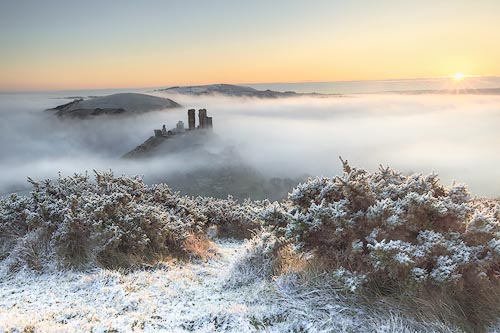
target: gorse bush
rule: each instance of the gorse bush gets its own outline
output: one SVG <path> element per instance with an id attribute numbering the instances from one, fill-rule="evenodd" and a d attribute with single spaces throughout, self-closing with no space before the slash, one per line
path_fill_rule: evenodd
<path id="1" fill-rule="evenodd" d="M 191 198 L 178 195 L 165 185 L 146 186 L 139 177 L 114 177 L 112 173 L 96 173 L 95 181 L 91 181 L 87 175 L 75 175 L 71 177 L 60 177 L 55 181 L 37 182 L 30 180 L 34 188 L 28 197 L 14 195 L 0 201 L 0 260 L 7 260 L 11 268 L 26 264 L 34 268 L 40 268 L 51 261 L 72 265 L 92 263 L 107 267 L 120 266 L 127 266 L 134 262 L 150 261 L 159 256 L 186 256 L 199 255 L 191 249 L 206 249 L 205 229 L 211 225 L 224 226 L 228 224 L 237 224 L 249 228 L 258 228 L 257 224 L 250 223 L 256 213 L 254 208 L 250 209 L 248 203 L 242 206 L 232 199 L 226 200 L 207 198 Z"/>
<path id="2" fill-rule="evenodd" d="M 260 201 L 252 201 L 248 199 L 240 204 L 229 195 L 228 199 L 218 199 L 210 197 L 197 197 L 193 198 L 195 204 L 211 224 L 218 227 L 218 232 L 219 236 L 224 236 L 243 239 L 251 237 L 261 227 L 260 212 L 266 209 L 272 205 L 268 200 Z"/>
<path id="3" fill-rule="evenodd" d="M 344 174 L 333 178 L 316 178 L 296 187 L 290 195 L 288 201 L 263 211 L 264 222 L 284 244 L 293 244 L 297 250 L 311 253 L 332 273 L 346 277 L 347 289 L 354 290 L 360 287 L 367 291 L 385 294 L 400 294 L 420 290 L 435 290 L 450 295 L 458 311 L 462 311 L 473 321 L 487 320 L 487 308 L 498 312 L 500 264 L 500 241 L 499 204 L 494 200 L 474 200 L 463 185 L 457 185 L 447 188 L 439 184 L 437 175 L 404 175 L 392 169 L 382 167 L 376 172 L 370 173 L 362 169 L 354 168 L 344 161 Z"/>
<path id="4" fill-rule="evenodd" d="M 280 207 L 274 206 L 265 212 L 265 222 L 271 226 L 276 234 L 293 242 L 299 249 L 311 250 L 339 267 L 374 278 L 378 277 L 411 283 L 458 284 L 467 279 L 496 280 L 500 267 L 500 225 L 498 221 L 499 204 L 474 201 L 463 185 L 446 188 L 439 184 L 436 174 L 406 176 L 394 170 L 382 167 L 373 174 L 361 169 L 352 168 L 345 162 L 343 175 L 333 178 L 316 178 L 296 187 L 289 197 L 289 202 Z"/>

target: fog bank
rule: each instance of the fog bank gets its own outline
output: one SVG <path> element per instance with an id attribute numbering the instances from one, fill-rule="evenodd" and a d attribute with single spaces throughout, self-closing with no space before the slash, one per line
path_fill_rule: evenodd
<path id="1" fill-rule="evenodd" d="M 185 109 L 149 113 L 135 117 L 60 121 L 45 109 L 66 102 L 51 95 L 0 95 L 0 194 L 25 187 L 27 175 L 38 179 L 56 177 L 59 171 L 65 174 L 95 169 L 101 170 L 112 169 L 117 173 L 145 175 L 146 181 L 167 179 L 170 174 L 210 167 L 203 158 L 186 154 L 162 156 L 149 160 L 125 161 L 119 158 L 152 135 L 153 129 L 165 124 L 171 129 L 179 119 L 187 123 L 187 108 L 206 108 L 214 120 L 214 129 L 221 142 L 206 148 L 216 154 L 232 145 L 243 160 L 267 177 L 296 177 L 304 174 L 332 176 L 340 172 L 339 154 L 354 164 L 373 171 L 379 164 L 388 165 L 406 172 L 437 172 L 445 185 L 454 180 L 468 184 L 470 191 L 481 196 L 500 196 L 500 171 L 496 152 L 500 139 L 500 96 L 420 95 L 357 95 L 350 97 L 304 97 L 281 99 L 250 99 L 219 97 L 195 97 L 154 93 L 159 96 L 168 97 L 183 105 Z"/>

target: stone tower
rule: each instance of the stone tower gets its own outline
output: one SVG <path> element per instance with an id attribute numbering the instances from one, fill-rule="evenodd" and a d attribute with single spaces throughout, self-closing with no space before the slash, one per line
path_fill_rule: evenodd
<path id="1" fill-rule="evenodd" d="M 207 110 L 205 109 L 199 109 L 199 128 L 206 128 L 207 126 L 206 122 L 207 114 Z"/>
<path id="2" fill-rule="evenodd" d="M 196 128 L 195 121 L 195 109 L 189 109 L 188 112 L 188 126 L 189 130 L 194 130 Z"/>

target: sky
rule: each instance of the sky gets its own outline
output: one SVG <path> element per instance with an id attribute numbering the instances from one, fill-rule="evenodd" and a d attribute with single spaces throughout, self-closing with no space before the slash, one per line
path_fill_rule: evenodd
<path id="1" fill-rule="evenodd" d="M 108 0 L 71 1 L 67 0 L 0 0 L 0 91 L 53 90 L 152 87 L 180 85 L 223 83 L 311 82 L 419 78 L 447 76 L 457 72 L 474 75 L 500 76 L 500 0 L 422 0 L 418 1 L 370 0 L 341 1 L 337 0 L 254 0 L 250 1 L 216 0 L 209 1 L 177 0 L 112 1 Z"/>

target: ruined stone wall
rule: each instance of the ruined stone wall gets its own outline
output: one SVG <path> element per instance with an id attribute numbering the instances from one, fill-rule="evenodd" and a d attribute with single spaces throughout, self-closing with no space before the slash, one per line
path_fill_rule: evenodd
<path id="1" fill-rule="evenodd" d="M 199 128 L 206 128 L 207 109 L 199 109 Z"/>
<path id="2" fill-rule="evenodd" d="M 196 128 L 195 121 L 195 109 L 189 109 L 188 112 L 188 126 L 189 130 L 194 130 Z"/>
<path id="3" fill-rule="evenodd" d="M 177 133 L 181 133 L 185 132 L 184 123 L 183 121 L 178 121 L 178 122 L 176 126 L 176 131 Z"/>

